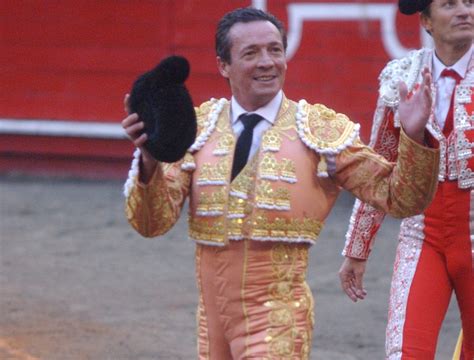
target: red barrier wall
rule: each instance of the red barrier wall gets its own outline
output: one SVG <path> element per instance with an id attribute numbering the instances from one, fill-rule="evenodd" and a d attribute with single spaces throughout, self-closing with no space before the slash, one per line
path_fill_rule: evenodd
<path id="1" fill-rule="evenodd" d="M 217 21 L 226 12 L 236 7 L 261 4 L 289 25 L 292 5 L 317 5 L 340 6 L 334 12 L 348 13 L 350 5 L 389 5 L 396 1 L 264 1 L 160 0 L 120 1 L 116 0 L 88 1 L 24 1 L 2 0 L 0 7 L 0 27 L 2 39 L 0 46 L 0 119 L 37 119 L 105 122 L 118 123 L 124 115 L 122 101 L 136 76 L 152 67 L 164 56 L 175 53 L 186 56 L 191 62 L 191 75 L 187 85 L 196 104 L 212 97 L 229 97 L 229 88 L 216 70 L 214 47 L 214 32 Z M 360 17 L 352 20 L 336 19 L 301 20 L 301 40 L 294 54 L 289 61 L 285 92 L 288 97 L 297 100 L 303 98 L 312 103 L 320 102 L 348 115 L 355 121 L 361 123 L 363 140 L 368 141 L 370 122 L 376 98 L 377 76 L 391 56 L 384 47 L 381 34 L 381 20 Z M 124 176 L 132 149 L 126 140 L 99 140 L 0 134 L 0 171 L 52 172 L 84 176 Z M 395 35 L 404 48 L 420 47 L 418 19 L 397 15 L 395 22 L 398 29 Z M 111 168 L 102 174 L 96 164 L 107 163 L 103 168 Z M 72 165 L 80 159 L 81 166 Z M 71 162 L 71 169 L 66 165 Z"/>

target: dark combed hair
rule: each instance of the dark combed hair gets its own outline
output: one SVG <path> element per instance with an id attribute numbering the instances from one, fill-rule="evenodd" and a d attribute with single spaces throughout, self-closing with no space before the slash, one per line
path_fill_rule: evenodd
<path id="1" fill-rule="evenodd" d="M 230 64 L 231 62 L 230 50 L 232 45 L 230 40 L 228 34 L 232 26 L 237 23 L 247 23 L 255 21 L 269 21 L 278 29 L 282 37 L 284 49 L 286 52 L 287 44 L 287 34 L 281 21 L 273 15 L 256 8 L 248 7 L 246 8 L 240 8 L 232 11 L 224 15 L 219 22 L 217 28 L 215 38 L 215 44 L 216 54 L 225 62 Z"/>

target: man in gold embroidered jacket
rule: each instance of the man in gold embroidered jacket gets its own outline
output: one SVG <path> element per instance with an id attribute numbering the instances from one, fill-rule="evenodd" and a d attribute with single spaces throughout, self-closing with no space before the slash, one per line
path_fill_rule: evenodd
<path id="1" fill-rule="evenodd" d="M 410 99 L 402 98 L 400 105 L 403 127 L 400 137 L 399 157 L 396 163 L 389 162 L 361 142 L 358 135 L 359 127 L 345 116 L 318 104 L 312 105 L 303 100 L 296 102 L 287 99 L 282 90 L 287 66 L 285 57 L 286 37 L 282 24 L 273 16 L 260 10 L 245 7 L 226 14 L 219 23 L 216 35 L 217 60 L 219 72 L 228 80 L 232 93 L 232 100 L 212 99 L 197 107 L 198 137 L 182 160 L 170 164 L 158 163 L 142 148 L 147 136 L 142 133 L 143 125 L 137 114 L 130 114 L 122 122 L 125 131 L 137 147 L 129 176 L 124 188 L 126 199 L 126 215 L 131 225 L 146 238 L 165 234 L 179 219 L 185 200 L 189 199 L 189 235 L 196 243 L 196 274 L 199 291 L 198 324 L 198 359 L 309 359 L 313 324 L 313 298 L 305 280 L 309 246 L 315 242 L 340 191 L 346 189 L 362 200 L 397 217 L 405 217 L 419 213 L 427 206 L 435 191 L 439 160 L 439 151 L 423 145 L 424 131 L 431 104 L 430 75 L 426 72 L 419 90 Z M 255 128 L 248 163 L 232 181 L 231 174 L 235 145 L 243 126 L 239 120 L 242 113 L 257 113 L 263 118 Z M 406 88 L 402 83 L 401 90 L 406 96 Z"/>

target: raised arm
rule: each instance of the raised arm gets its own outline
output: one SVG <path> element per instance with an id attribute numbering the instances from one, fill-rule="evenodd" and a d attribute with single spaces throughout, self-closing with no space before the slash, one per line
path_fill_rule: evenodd
<path id="1" fill-rule="evenodd" d="M 156 170 L 158 163 L 156 159 L 152 157 L 150 153 L 145 149 L 144 145 L 148 138 L 147 134 L 144 131 L 145 126 L 143 121 L 140 120 L 137 113 L 130 114 L 129 100 L 130 96 L 126 93 L 124 100 L 124 109 L 127 115 L 127 117 L 123 120 L 121 124 L 127 136 L 140 151 L 141 156 L 140 157 L 140 181 L 147 184 Z"/>
<path id="2" fill-rule="evenodd" d="M 143 131 L 144 125 L 136 113 L 129 115 L 122 121 L 122 125 L 127 135 L 137 148 L 135 152 L 128 178 L 123 190 L 126 197 L 126 215 L 129 222 L 135 230 L 145 237 L 151 237 L 163 234 L 169 230 L 179 219 L 184 202 L 189 192 L 191 177 L 190 173 L 180 168 L 184 160 L 169 164 L 162 163 L 154 159 L 143 146 L 148 137 Z M 124 102 L 126 112 L 128 113 L 128 96 L 126 96 Z"/>
<path id="3" fill-rule="evenodd" d="M 409 97 L 407 86 L 404 82 L 399 82 L 399 88 L 400 100 L 398 108 L 398 114 L 402 126 L 406 134 L 413 140 L 421 144 L 425 144 L 425 128 L 429 118 L 432 108 L 431 85 L 431 75 L 427 67 L 422 69 L 421 78 L 421 82 L 418 88 L 411 92 Z"/>

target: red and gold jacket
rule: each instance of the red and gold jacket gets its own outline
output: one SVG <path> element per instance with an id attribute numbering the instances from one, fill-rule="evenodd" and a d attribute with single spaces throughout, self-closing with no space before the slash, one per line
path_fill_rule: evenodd
<path id="1" fill-rule="evenodd" d="M 470 60 L 465 78 L 455 88 L 453 130 L 447 139 L 434 117 L 434 102 L 432 114 L 426 127 L 429 132 L 439 143 L 440 159 L 438 181 L 457 181 L 460 189 L 473 188 L 474 184 L 474 157 L 472 151 L 474 147 L 474 104 L 472 91 L 474 84 L 474 59 Z M 389 62 L 382 72 L 379 78 L 380 83 L 379 96 L 373 122 L 370 144 L 376 152 L 380 154 L 390 161 L 396 161 L 399 155 L 397 149 L 400 130 L 400 122 L 398 118 L 397 108 L 399 102 L 398 83 L 401 79 L 407 84 L 409 92 L 415 90 L 421 80 L 421 71 L 423 67 L 432 68 L 433 50 L 429 49 L 422 49 L 411 52 L 407 57 Z M 366 203 L 356 200 L 352 213 L 346 239 L 343 255 L 361 259 L 367 259 L 369 255 L 377 232 L 384 218 L 385 214 Z M 432 85 L 432 98 L 436 99 L 436 87 Z"/>
<path id="2" fill-rule="evenodd" d="M 124 190 L 126 197 L 126 215 L 132 226 L 143 236 L 152 237 L 167 232 L 178 220 L 185 200 L 189 197 L 189 236 L 201 244 L 224 245 L 230 240 L 250 239 L 254 240 L 314 243 L 340 191 L 344 188 L 371 205 L 396 217 L 406 217 L 422 212 L 434 194 L 437 182 L 431 175 L 438 172 L 439 151 L 421 146 L 410 140 L 404 133 L 400 135 L 399 150 L 400 154 L 397 163 L 390 163 L 359 141 L 359 127 L 342 114 L 338 114 L 322 105 L 310 105 L 303 100 L 297 103 L 284 97 L 275 124 L 263 134 L 259 150 L 237 177 L 231 182 L 230 177 L 236 140 L 229 119 L 230 105 L 226 99 L 207 101 L 196 109 L 198 120 L 198 137 L 183 159 L 173 164 L 160 164 L 161 171 L 157 170 L 148 184 L 141 184 L 138 179 L 140 153 L 137 149 Z"/>

